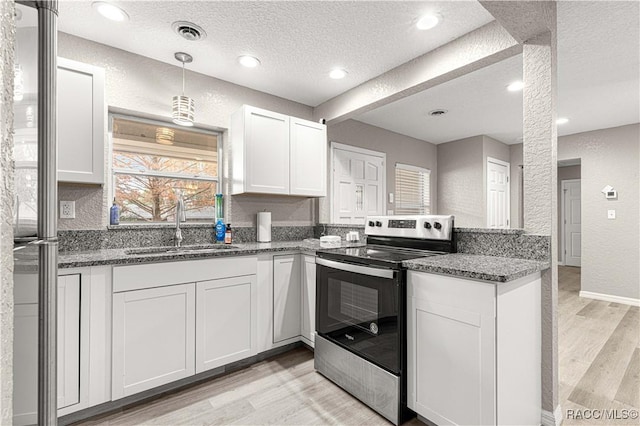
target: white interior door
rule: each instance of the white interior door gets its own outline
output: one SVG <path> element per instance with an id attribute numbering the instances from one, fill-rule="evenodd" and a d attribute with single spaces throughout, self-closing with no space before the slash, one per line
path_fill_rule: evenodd
<path id="1" fill-rule="evenodd" d="M 332 179 L 332 223 L 357 224 L 364 224 L 367 215 L 384 215 L 384 195 L 386 178 L 385 167 L 385 154 L 337 144 L 333 144 L 332 155 L 333 172 Z"/>
<path id="2" fill-rule="evenodd" d="M 487 221 L 488 228 L 509 228 L 510 206 L 510 201 L 509 196 L 510 192 L 509 185 L 510 164 L 506 162 L 488 157 L 487 162 Z"/>
<path id="3" fill-rule="evenodd" d="M 563 223 L 564 225 L 564 235 L 563 244 L 565 256 L 565 265 L 570 266 L 581 266 L 581 184 L 580 180 L 566 180 L 562 182 L 564 217 Z"/>

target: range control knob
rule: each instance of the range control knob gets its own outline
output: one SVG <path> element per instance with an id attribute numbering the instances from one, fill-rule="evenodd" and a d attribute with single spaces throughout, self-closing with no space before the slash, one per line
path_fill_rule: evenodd
<path id="1" fill-rule="evenodd" d="M 368 226 L 372 227 L 376 225 L 375 224 L 373 221 L 369 221 L 368 224 Z"/>
<path id="2" fill-rule="evenodd" d="M 432 226 L 429 222 L 425 222 L 424 224 L 424 228 L 429 229 L 433 228 L 432 227 Z"/>
<path id="3" fill-rule="evenodd" d="M 376 221 L 375 226 L 380 227 L 382 227 L 382 222 L 378 221 Z"/>
<path id="4" fill-rule="evenodd" d="M 434 225 L 433 225 L 435 229 L 439 230 L 443 227 L 442 226 L 439 222 L 434 222 Z"/>

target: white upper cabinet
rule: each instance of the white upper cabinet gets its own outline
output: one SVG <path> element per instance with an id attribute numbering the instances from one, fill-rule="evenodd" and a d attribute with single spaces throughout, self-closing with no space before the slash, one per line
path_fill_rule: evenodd
<path id="1" fill-rule="evenodd" d="M 290 194 L 303 196 L 318 197 L 326 196 L 327 144 L 327 131 L 325 125 L 318 123 L 291 117 L 290 122 Z"/>
<path id="2" fill-rule="evenodd" d="M 104 184 L 104 149 L 105 127 L 105 83 L 104 72 L 102 68 L 58 57 L 58 124 L 57 128 L 58 136 L 58 180 L 62 182 L 71 182 L 97 184 Z"/>
<path id="3" fill-rule="evenodd" d="M 253 193 L 310 196 L 326 196 L 326 126 L 320 124 L 245 105 L 241 109 L 232 115 L 230 133 L 233 173 L 232 194 Z"/>

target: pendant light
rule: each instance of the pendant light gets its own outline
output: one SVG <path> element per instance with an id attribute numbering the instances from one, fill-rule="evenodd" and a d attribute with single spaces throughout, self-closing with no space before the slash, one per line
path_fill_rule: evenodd
<path id="1" fill-rule="evenodd" d="M 194 99 L 184 95 L 185 81 L 185 63 L 191 63 L 193 60 L 192 56 L 183 52 L 178 52 L 174 55 L 177 60 L 181 62 L 183 70 L 182 77 L 182 95 L 174 96 L 173 98 L 172 107 L 173 111 L 172 113 L 173 123 L 184 126 L 193 126 L 194 122 L 195 107 L 195 103 Z"/>

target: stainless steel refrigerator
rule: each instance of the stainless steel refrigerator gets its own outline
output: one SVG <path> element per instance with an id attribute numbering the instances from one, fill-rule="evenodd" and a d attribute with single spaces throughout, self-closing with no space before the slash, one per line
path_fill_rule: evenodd
<path id="1" fill-rule="evenodd" d="M 56 108 L 57 0 L 17 1 L 15 14 L 16 28 L 14 75 L 14 172 L 15 194 L 13 228 L 14 232 L 14 424 L 57 424 L 57 364 L 56 360 L 57 300 L 57 206 Z"/>

